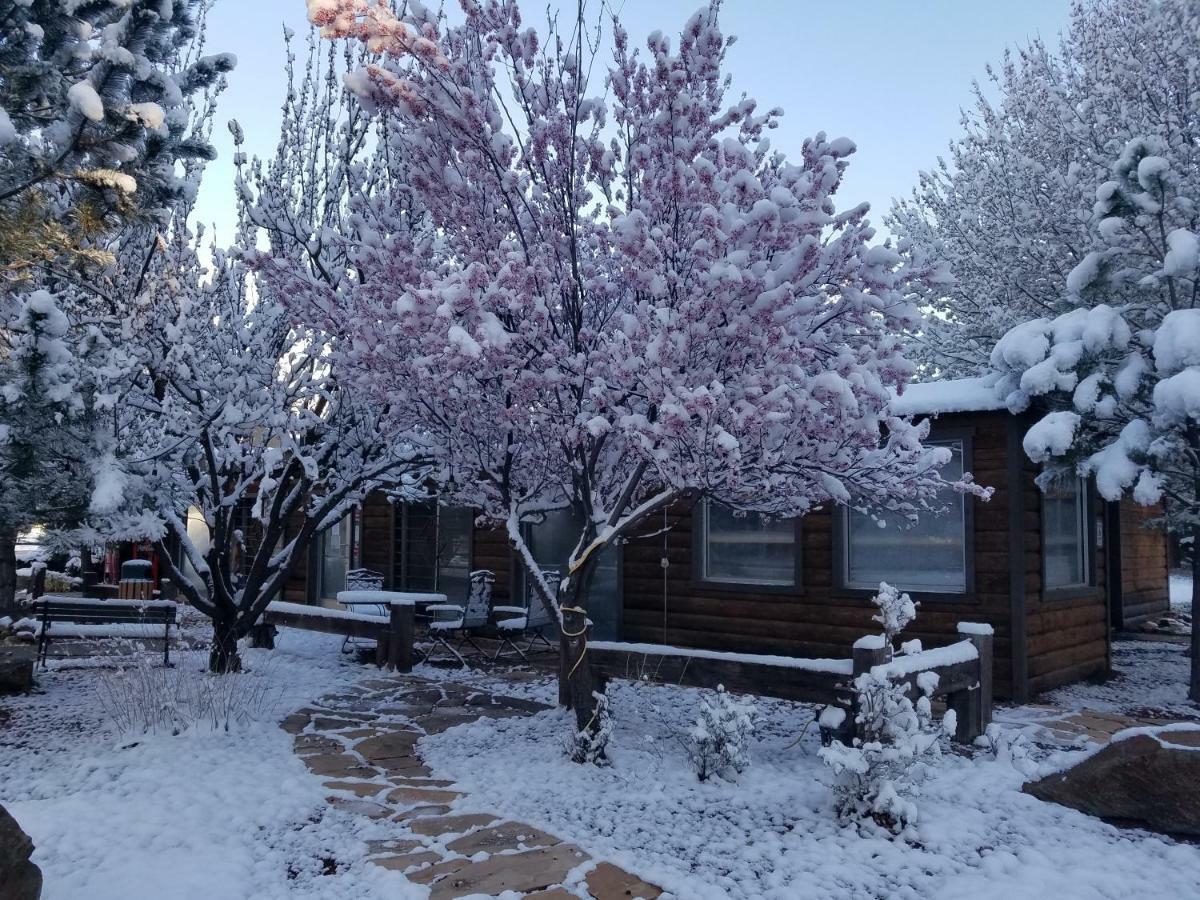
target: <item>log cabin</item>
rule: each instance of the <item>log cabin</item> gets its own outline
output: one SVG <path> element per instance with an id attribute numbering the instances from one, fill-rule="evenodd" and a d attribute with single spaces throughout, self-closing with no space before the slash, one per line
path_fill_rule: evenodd
<path id="1" fill-rule="evenodd" d="M 952 642 L 959 621 L 988 622 L 995 629 L 995 696 L 1020 702 L 1056 686 L 1108 672 L 1112 632 L 1164 613 L 1169 609 L 1167 541 L 1154 522 L 1163 510 L 1102 501 L 1082 478 L 1042 491 L 1035 481 L 1040 471 L 1021 448 L 1033 414 L 1011 415 L 984 378 L 910 385 L 892 404 L 896 413 L 932 419 L 929 441 L 952 449 L 947 475 L 968 471 L 995 492 L 988 502 L 946 491 L 945 511 L 905 528 L 838 507 L 826 507 L 794 520 L 768 520 L 753 514 L 740 516 L 709 501 L 679 503 L 647 526 L 646 536 L 609 551 L 595 582 L 589 613 L 597 638 L 733 651 L 815 657 L 848 657 L 853 640 L 874 629 L 869 598 L 884 580 L 910 593 L 921 605 L 911 634 L 930 646 Z M 484 568 L 496 574 L 496 603 L 524 604 L 524 580 L 502 531 L 475 525 L 471 512 L 432 504 L 391 504 L 382 494 L 369 497 L 357 513 L 330 530 L 287 588 L 290 601 L 332 601 L 348 567 L 360 565 L 381 572 L 389 590 L 435 590 L 464 598 L 469 571 Z M 542 566 L 562 568 L 576 538 L 564 511 L 529 529 L 532 552 Z"/>

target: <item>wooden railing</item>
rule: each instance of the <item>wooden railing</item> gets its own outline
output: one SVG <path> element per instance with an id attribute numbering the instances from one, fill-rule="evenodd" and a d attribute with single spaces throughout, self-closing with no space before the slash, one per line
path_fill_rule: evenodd
<path id="1" fill-rule="evenodd" d="M 859 640 L 850 659 L 812 659 L 701 650 L 661 645 L 590 641 L 587 652 L 594 670 L 600 677 L 639 680 L 714 688 L 720 683 L 729 691 L 839 707 L 847 712 L 837 736 L 846 741 L 852 734 L 854 715 L 853 681 L 858 675 L 874 670 L 915 686 L 920 672 L 936 672 L 939 682 L 931 695 L 956 712 L 956 740 L 967 743 L 982 735 L 990 722 L 993 701 L 992 686 L 993 636 L 990 626 L 960 622 L 958 629 L 961 640 L 951 645 L 893 657 L 891 649 L 881 638 Z"/>

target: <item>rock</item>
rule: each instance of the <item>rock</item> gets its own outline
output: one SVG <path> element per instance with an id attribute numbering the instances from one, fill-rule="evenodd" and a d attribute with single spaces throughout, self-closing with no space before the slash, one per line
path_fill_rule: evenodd
<path id="1" fill-rule="evenodd" d="M 16 820 L 0 805 L 0 899 L 5 900 L 37 900 L 41 896 L 42 874 L 38 866 L 29 860 L 34 848 L 32 840 L 20 827 Z"/>
<path id="2" fill-rule="evenodd" d="M 641 898 L 641 900 L 654 900 L 662 894 L 661 889 L 610 863 L 601 862 L 586 876 L 587 891 L 597 900 L 625 900 L 625 898 Z"/>
<path id="3" fill-rule="evenodd" d="M 25 691 L 32 687 L 36 652 L 33 647 L 22 644 L 8 644 L 0 646 L 0 693 L 8 692 Z"/>
<path id="4" fill-rule="evenodd" d="M 438 900 L 477 895 L 497 895 L 507 892 L 526 893 L 562 884 L 572 869 L 589 859 L 587 855 L 574 845 L 560 844 L 553 847 L 530 850 L 520 853 L 491 856 L 479 862 L 471 862 L 433 883 L 430 892 L 430 900 Z"/>
<path id="5" fill-rule="evenodd" d="M 1024 785 L 1023 790 L 1040 799 L 1061 804 L 1101 818 L 1134 824 L 1164 833 L 1200 838 L 1200 724 L 1179 724 L 1169 726 L 1132 729 L 1116 734 L 1108 745 L 1072 768 Z"/>

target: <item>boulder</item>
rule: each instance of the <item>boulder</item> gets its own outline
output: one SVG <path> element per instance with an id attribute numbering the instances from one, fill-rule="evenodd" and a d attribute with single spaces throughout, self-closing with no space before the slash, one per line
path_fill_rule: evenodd
<path id="1" fill-rule="evenodd" d="M 29 859 L 34 849 L 32 841 L 7 811 L 0 805 L 0 900 L 37 900 L 41 896 L 42 874 L 38 866 Z"/>
<path id="2" fill-rule="evenodd" d="M 28 690 L 32 685 L 36 652 L 33 646 L 19 643 L 17 644 L 0 644 L 0 693 Z"/>
<path id="3" fill-rule="evenodd" d="M 1200 837 L 1200 725 L 1179 723 L 1173 725 L 1129 729 L 1117 733 L 1105 747 L 1071 768 L 1024 785 L 1023 790 L 1040 799 L 1061 804 L 1104 819 L 1174 835 Z"/>

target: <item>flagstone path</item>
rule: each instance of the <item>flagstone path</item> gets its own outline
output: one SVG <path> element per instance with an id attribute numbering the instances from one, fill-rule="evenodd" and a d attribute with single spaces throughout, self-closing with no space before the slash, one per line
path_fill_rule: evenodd
<path id="1" fill-rule="evenodd" d="M 528 715 L 548 708 L 540 703 L 482 692 L 462 685 L 399 675 L 367 680 L 350 689 L 326 697 L 286 717 L 281 726 L 294 736 L 295 749 L 312 772 L 323 778 L 332 805 L 371 819 L 396 823 L 396 837 L 369 843 L 371 863 L 402 872 L 409 881 L 427 885 L 434 900 L 509 891 L 540 900 L 589 897 L 599 900 L 656 899 L 663 891 L 610 863 L 596 863 L 583 849 L 531 826 L 491 814 L 458 811 L 466 797 L 451 781 L 436 777 L 419 756 L 415 745 L 421 737 L 481 718 Z"/>

